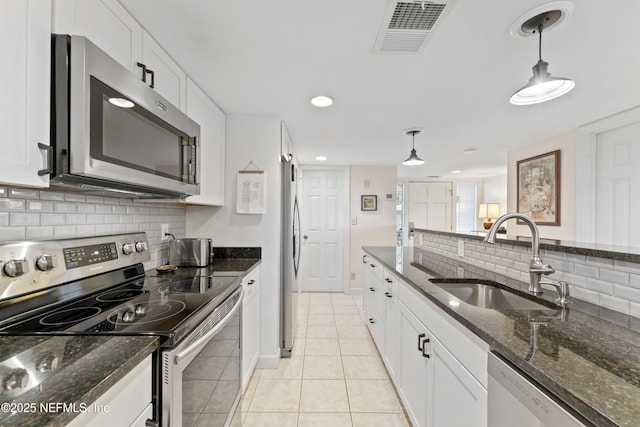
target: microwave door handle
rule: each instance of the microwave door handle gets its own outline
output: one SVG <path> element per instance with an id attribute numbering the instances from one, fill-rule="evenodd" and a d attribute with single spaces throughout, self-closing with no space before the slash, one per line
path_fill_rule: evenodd
<path id="1" fill-rule="evenodd" d="M 198 146 L 195 144 L 183 143 L 182 148 L 183 152 L 182 177 L 182 181 L 185 182 L 198 184 L 197 174 L 195 169 L 197 169 Z"/>

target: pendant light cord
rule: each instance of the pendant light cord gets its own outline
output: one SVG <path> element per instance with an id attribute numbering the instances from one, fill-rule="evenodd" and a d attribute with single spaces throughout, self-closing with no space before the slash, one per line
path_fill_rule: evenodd
<path id="1" fill-rule="evenodd" d="M 542 34 L 543 26 L 541 23 L 538 27 L 539 37 L 539 61 L 542 61 L 541 53 L 542 49 Z"/>

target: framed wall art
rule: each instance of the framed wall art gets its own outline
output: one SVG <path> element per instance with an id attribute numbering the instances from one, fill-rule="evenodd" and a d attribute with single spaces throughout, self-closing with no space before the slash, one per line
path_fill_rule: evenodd
<path id="1" fill-rule="evenodd" d="M 545 225 L 560 226 L 560 220 L 560 149 L 545 154 L 517 161 L 517 212 L 527 215 L 538 225 Z"/>
<path id="2" fill-rule="evenodd" d="M 377 209 L 377 195 L 362 195 L 361 198 L 361 211 L 376 211 Z"/>

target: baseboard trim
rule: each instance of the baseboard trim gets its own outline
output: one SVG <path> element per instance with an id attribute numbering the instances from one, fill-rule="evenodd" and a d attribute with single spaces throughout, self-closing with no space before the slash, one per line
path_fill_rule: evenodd
<path id="1" fill-rule="evenodd" d="M 276 355 L 260 355 L 256 364 L 256 368 L 263 369 L 276 369 L 279 367 L 280 359 L 279 355 L 275 354 Z"/>

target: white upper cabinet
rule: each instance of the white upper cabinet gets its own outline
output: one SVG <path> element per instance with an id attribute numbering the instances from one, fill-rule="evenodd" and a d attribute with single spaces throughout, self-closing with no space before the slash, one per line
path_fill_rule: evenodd
<path id="1" fill-rule="evenodd" d="M 145 82 L 174 105 L 184 112 L 186 101 L 186 74 L 138 23 L 121 4 L 114 0 L 54 0 L 53 17 L 53 33 L 84 36 Z"/>
<path id="2" fill-rule="evenodd" d="M 50 66 L 51 35 L 51 0 L 3 0 L 0 16 L 0 46 L 3 56 L 4 65 L 0 71 L 0 91 L 3 101 L 0 105 L 0 123 L 3 133 L 0 143 L 0 183 L 7 184 L 41 187 L 48 187 L 49 177 L 44 171 L 40 176 L 37 171 L 48 169 L 47 155 L 49 143 Z"/>
<path id="3" fill-rule="evenodd" d="M 178 65 L 147 32 L 143 32 L 143 49 L 142 62 L 146 69 L 146 83 L 153 88 L 170 102 L 181 110 L 185 112 L 186 102 L 186 74 Z"/>
<path id="4" fill-rule="evenodd" d="M 225 153 L 225 115 L 191 79 L 187 78 L 186 114 L 201 126 L 200 153 L 198 165 L 200 173 L 200 195 L 188 197 L 185 203 L 204 205 L 224 205 Z"/>
<path id="5" fill-rule="evenodd" d="M 53 15 L 53 33 L 60 34 L 82 35 L 86 37 L 133 73 L 142 77 L 142 70 L 136 64 L 142 60 L 143 29 L 131 15 L 115 0 L 54 0 Z"/>

